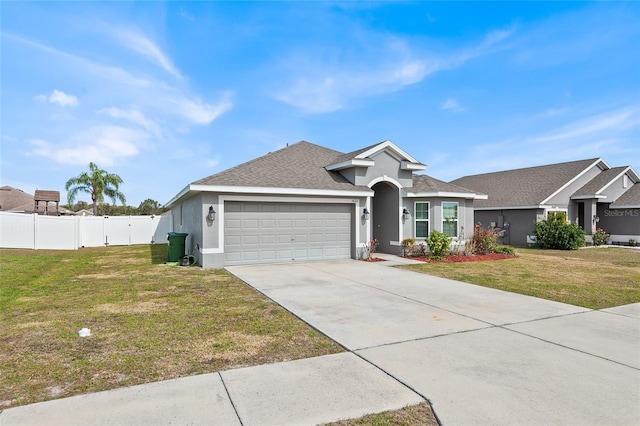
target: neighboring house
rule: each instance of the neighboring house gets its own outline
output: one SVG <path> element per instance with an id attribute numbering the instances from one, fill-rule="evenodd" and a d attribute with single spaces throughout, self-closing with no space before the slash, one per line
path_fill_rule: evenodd
<path id="1" fill-rule="evenodd" d="M 388 140 L 347 154 L 303 141 L 256 159 L 189 184 L 166 205 L 171 208 L 174 231 L 188 233 L 186 251 L 193 254 L 204 268 L 215 268 L 233 264 L 265 263 L 347 258 L 362 258 L 365 244 L 375 238 L 379 241 L 378 251 L 397 254 L 401 252 L 401 241 L 410 236 L 422 242 L 432 230 L 444 231 L 457 240 L 466 231 L 468 236 L 472 229 L 474 200 L 487 198 L 472 191 L 414 172 L 424 170 L 425 166 Z"/>
<path id="2" fill-rule="evenodd" d="M 505 230 L 503 240 L 507 244 L 524 245 L 532 240 L 526 238 L 533 235 L 534 223 L 544 219 L 550 211 L 565 211 L 568 219 L 579 224 L 589 239 L 598 227 L 611 234 L 611 242 L 623 242 L 640 238 L 640 178 L 630 166 L 612 168 L 601 158 L 591 159 L 461 177 L 451 182 L 488 195 L 488 199 L 478 201 L 474 204 L 476 221 L 485 226 L 494 226 Z"/>
<path id="3" fill-rule="evenodd" d="M 28 194 L 21 190 L 8 186 L 0 187 L 0 211 L 4 211 L 30 214 L 35 213 L 43 215 L 73 215 L 74 212 L 58 205 L 59 199 L 59 193 L 56 191 L 43 191 L 35 190 L 37 196 Z"/>
<path id="4" fill-rule="evenodd" d="M 76 212 L 75 213 L 76 216 L 94 216 L 92 210 L 84 209 L 82 209 Z"/>

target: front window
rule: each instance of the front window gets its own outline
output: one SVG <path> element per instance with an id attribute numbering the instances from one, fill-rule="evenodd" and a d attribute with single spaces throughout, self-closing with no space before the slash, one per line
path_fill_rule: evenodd
<path id="1" fill-rule="evenodd" d="M 429 232 L 429 202 L 415 202 L 415 238 L 427 239 Z"/>
<path id="2" fill-rule="evenodd" d="M 458 207 L 459 207 L 457 202 L 442 202 L 442 211 L 443 223 L 442 225 L 443 233 L 450 237 L 454 238 L 458 236 Z"/>

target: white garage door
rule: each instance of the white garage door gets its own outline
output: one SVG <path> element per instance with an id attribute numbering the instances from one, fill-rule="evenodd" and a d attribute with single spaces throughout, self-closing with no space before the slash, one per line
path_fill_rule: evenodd
<path id="1" fill-rule="evenodd" d="M 224 224 L 225 228 L 225 265 L 335 259 L 351 258 L 351 204 L 256 203 L 242 202 L 225 202 Z"/>

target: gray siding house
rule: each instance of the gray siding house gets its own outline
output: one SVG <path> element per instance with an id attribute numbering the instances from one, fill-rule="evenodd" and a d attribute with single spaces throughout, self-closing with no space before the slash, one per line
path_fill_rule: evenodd
<path id="1" fill-rule="evenodd" d="M 611 234 L 611 243 L 625 243 L 632 239 L 640 240 L 640 178 L 630 166 L 612 168 L 601 158 L 590 159 L 462 177 L 450 182 L 488 195 L 487 199 L 475 202 L 475 221 L 487 226 L 493 225 L 504 230 L 503 243 L 523 246 L 531 241 L 535 222 L 544 219 L 550 211 L 564 211 L 569 220 L 577 223 L 584 229 L 588 240 L 598 227 Z"/>
<path id="2" fill-rule="evenodd" d="M 347 154 L 303 141 L 189 184 L 167 204 L 171 209 L 174 232 L 187 232 L 186 251 L 196 257 L 199 264 L 206 268 L 216 268 L 228 265 L 350 258 L 361 259 L 366 244 L 373 239 L 379 240 L 378 251 L 396 254 L 401 253 L 401 241 L 408 236 L 422 242 L 432 230 L 444 231 L 455 239 L 463 238 L 465 228 L 472 231 L 474 223 L 473 202 L 487 197 L 459 186 L 415 173 L 427 167 L 388 140 Z"/>

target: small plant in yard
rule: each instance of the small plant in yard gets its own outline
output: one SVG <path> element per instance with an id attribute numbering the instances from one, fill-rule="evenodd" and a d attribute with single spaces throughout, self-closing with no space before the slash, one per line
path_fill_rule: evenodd
<path id="1" fill-rule="evenodd" d="M 432 231 L 426 240 L 426 242 L 429 248 L 429 258 L 433 260 L 443 260 L 449 250 L 451 239 L 448 235 L 438 231 Z"/>
<path id="2" fill-rule="evenodd" d="M 637 245 L 637 241 L 634 239 L 629 239 L 628 244 L 629 242 L 629 246 L 635 247 Z"/>
<path id="3" fill-rule="evenodd" d="M 596 246 L 602 245 L 606 244 L 607 240 L 610 236 L 611 235 L 607 233 L 601 228 L 597 228 L 594 234 L 593 235 L 593 245 Z"/>
<path id="4" fill-rule="evenodd" d="M 421 243 L 416 246 L 414 246 L 412 253 L 413 256 L 421 257 L 425 257 L 427 254 L 427 248 L 424 243 Z"/>
<path id="5" fill-rule="evenodd" d="M 401 242 L 403 249 L 403 253 L 405 256 L 411 254 L 414 249 L 415 245 L 415 239 L 413 238 L 406 238 L 401 241 Z"/>
<path id="6" fill-rule="evenodd" d="M 481 224 L 479 221 L 475 227 L 474 232 L 470 241 L 471 249 L 475 254 L 489 254 L 495 252 L 497 245 L 497 240 L 500 232 L 493 228 L 483 229 Z"/>
<path id="7" fill-rule="evenodd" d="M 376 251 L 379 244 L 378 240 L 377 239 L 373 239 L 368 243 L 364 245 L 364 252 L 365 260 L 372 260 L 372 256 L 375 252 Z"/>
<path id="8" fill-rule="evenodd" d="M 496 247 L 494 252 L 499 254 L 514 255 L 515 255 L 515 250 L 513 247 L 507 246 L 501 245 L 503 246 L 498 246 Z"/>

